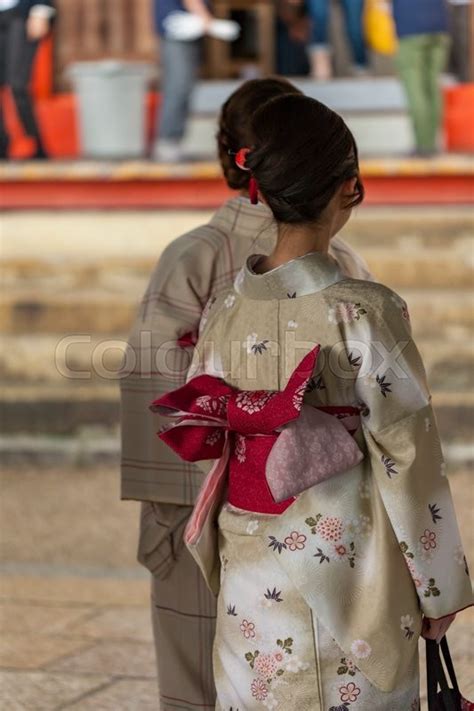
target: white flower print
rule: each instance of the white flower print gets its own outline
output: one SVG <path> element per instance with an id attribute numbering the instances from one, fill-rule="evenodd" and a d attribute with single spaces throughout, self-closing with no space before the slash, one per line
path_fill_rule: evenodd
<path id="1" fill-rule="evenodd" d="M 465 565 L 465 556 L 463 548 L 460 544 L 454 550 L 454 558 L 458 565 Z"/>
<path id="2" fill-rule="evenodd" d="M 414 621 L 411 615 L 409 614 L 401 616 L 400 620 L 401 624 L 400 623 L 400 628 L 404 633 L 405 638 L 409 640 L 413 638 L 414 634 L 413 625 Z"/>
<path id="3" fill-rule="evenodd" d="M 359 639 L 353 641 L 351 645 L 351 651 L 354 657 L 358 659 L 366 659 L 372 654 L 372 650 L 369 644 L 364 640 Z"/>
<path id="4" fill-rule="evenodd" d="M 330 308 L 328 312 L 328 321 L 333 324 L 346 323 L 350 323 L 357 320 L 360 320 L 361 316 L 365 315 L 367 311 L 361 307 L 361 303 L 343 302 L 338 302 L 335 306 Z"/>
<path id="5" fill-rule="evenodd" d="M 244 345 L 248 354 L 252 354 L 253 350 L 252 351 L 253 347 L 257 344 L 258 336 L 256 332 L 249 334 L 246 339 Z"/>
<path id="6" fill-rule="evenodd" d="M 235 453 L 237 459 L 242 465 L 246 460 L 246 442 L 245 438 L 241 435 L 237 434 L 236 438 Z"/>
<path id="7" fill-rule="evenodd" d="M 298 323 L 297 322 L 293 320 L 289 320 L 288 323 L 288 328 L 292 329 L 296 329 L 298 327 Z"/>
<path id="8" fill-rule="evenodd" d="M 255 533 L 259 526 L 259 521 L 257 520 L 250 520 L 248 524 L 246 530 L 247 534 L 252 535 Z"/>
<path id="9" fill-rule="evenodd" d="M 238 408 L 251 415 L 260 412 L 265 407 L 269 400 L 273 397 L 274 393 L 266 391 L 242 391 L 236 395 L 236 405 Z"/>
<path id="10" fill-rule="evenodd" d="M 293 655 L 289 662 L 287 663 L 285 668 L 287 672 L 297 673 L 301 671 L 305 671 L 309 668 L 309 664 L 301 661 L 297 655 Z"/>
<path id="11" fill-rule="evenodd" d="M 225 307 L 229 309 L 230 308 L 233 306 L 236 300 L 236 296 L 233 294 L 229 294 L 226 298 L 224 302 Z"/>
<path id="12" fill-rule="evenodd" d="M 230 396 L 222 395 L 217 397 L 213 397 L 208 395 L 204 395 L 197 398 L 196 401 L 197 406 L 205 412 L 213 415 L 220 416 L 225 414 L 228 400 Z"/>
<path id="13" fill-rule="evenodd" d="M 223 432 L 220 430 L 216 430 L 209 435 L 208 436 L 205 441 L 206 444 L 212 446 L 217 443 L 222 436 L 223 436 Z"/>
<path id="14" fill-rule="evenodd" d="M 308 385 L 308 380 L 307 380 L 297 388 L 293 395 L 293 405 L 296 410 L 300 411 L 302 407 L 303 401 Z"/>
<path id="15" fill-rule="evenodd" d="M 278 703 L 274 696 L 272 692 L 269 692 L 266 699 L 263 702 L 263 706 L 264 706 L 269 709 L 272 710 L 278 707 Z"/>

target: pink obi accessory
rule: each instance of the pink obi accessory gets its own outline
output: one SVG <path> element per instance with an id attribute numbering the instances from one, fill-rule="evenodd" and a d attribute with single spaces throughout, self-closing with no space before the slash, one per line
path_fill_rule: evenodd
<path id="1" fill-rule="evenodd" d="M 233 506 L 253 512 L 279 514 L 287 509 L 297 495 L 325 479 L 348 470 L 359 463 L 363 457 L 352 435 L 359 426 L 359 409 L 351 407 L 331 407 L 315 408 L 302 404 L 308 383 L 314 371 L 319 350 L 318 346 L 302 360 L 293 373 L 284 391 L 243 391 L 228 385 L 221 379 L 208 375 L 197 376 L 182 387 L 155 400 L 151 410 L 173 418 L 177 421 L 159 433 L 159 437 L 185 461 L 217 460 L 202 487 L 188 530 L 198 531 L 218 491 L 223 492 L 223 481 L 228 478 L 228 500 Z"/>

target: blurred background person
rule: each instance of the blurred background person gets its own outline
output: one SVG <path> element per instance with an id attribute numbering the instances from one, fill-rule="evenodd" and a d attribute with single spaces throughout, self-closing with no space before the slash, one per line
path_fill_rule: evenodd
<path id="1" fill-rule="evenodd" d="M 191 95 L 198 75 L 200 62 L 201 38 L 206 34 L 210 34 L 221 39 L 231 41 L 238 35 L 239 29 L 235 22 L 217 20 L 212 16 L 207 0 L 155 0 L 155 15 L 156 27 L 160 40 L 162 105 L 157 128 L 157 136 L 153 156 L 157 160 L 165 162 L 178 162 L 184 158 L 182 145 L 190 110 Z M 190 14 L 187 18 L 183 13 Z"/>
<path id="2" fill-rule="evenodd" d="M 394 16 L 399 43 L 397 62 L 399 72 L 407 96 L 408 106 L 415 136 L 416 154 L 426 156 L 435 154 L 439 148 L 438 141 L 443 111 L 443 100 L 440 83 L 440 77 L 446 66 L 450 47 L 448 12 L 445 0 L 392 0 Z"/>
<path id="3" fill-rule="evenodd" d="M 460 82 L 465 83 L 472 81 L 472 68 L 470 64 L 470 54 L 471 28 L 470 15 L 472 4 L 472 0 L 449 0 L 451 33 L 452 37 L 452 68 L 457 78 Z"/>
<path id="4" fill-rule="evenodd" d="M 331 0 L 306 0 L 307 9 L 312 20 L 312 32 L 310 40 L 309 51 L 311 66 L 311 71 L 313 78 L 323 81 L 329 80 L 332 76 L 332 64 L 329 35 L 329 27 Z M 355 72 L 359 74 L 365 72 L 367 64 L 367 55 L 362 21 L 364 6 L 364 0 L 341 0 L 343 10 L 345 18 L 346 32 L 349 40 Z"/>
<path id="5" fill-rule="evenodd" d="M 27 136 L 33 139 L 36 147 L 32 158 L 41 159 L 48 158 L 43 144 L 39 128 L 35 116 L 32 97 L 29 88 L 34 60 L 39 42 L 48 34 L 55 11 L 53 0 L 0 0 L 0 158 L 8 158 L 9 138 L 5 122 L 3 106 L 7 88 L 11 89 L 18 115 Z"/>

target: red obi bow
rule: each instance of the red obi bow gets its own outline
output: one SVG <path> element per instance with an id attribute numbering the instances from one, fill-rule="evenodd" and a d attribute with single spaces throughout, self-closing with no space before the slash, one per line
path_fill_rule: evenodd
<path id="1" fill-rule="evenodd" d="M 303 399 L 320 350 L 319 346 L 303 358 L 291 376 L 284 391 L 243 391 L 228 385 L 221 379 L 208 375 L 197 376 L 184 386 L 155 400 L 151 406 L 152 410 L 176 419 L 174 423 L 158 435 L 185 461 L 217 460 L 201 491 L 193 518 L 198 520 L 202 509 L 207 509 L 209 503 L 228 471 L 228 501 L 236 507 L 260 513 L 282 513 L 292 502 L 297 494 L 332 475 L 345 471 L 359 462 L 363 456 L 348 431 L 356 431 L 358 424 L 358 410 L 350 407 L 317 409 L 303 404 Z"/>

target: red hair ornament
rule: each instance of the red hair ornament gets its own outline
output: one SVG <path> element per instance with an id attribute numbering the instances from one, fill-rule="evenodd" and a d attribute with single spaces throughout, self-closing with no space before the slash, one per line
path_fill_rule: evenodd
<path id="1" fill-rule="evenodd" d="M 235 155 L 235 162 L 238 167 L 242 170 L 246 171 L 250 171 L 246 164 L 247 157 L 250 152 L 250 148 L 241 148 Z M 251 204 L 255 205 L 258 204 L 258 184 L 254 176 L 251 174 L 249 184 L 249 193 Z"/>

